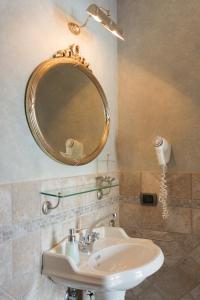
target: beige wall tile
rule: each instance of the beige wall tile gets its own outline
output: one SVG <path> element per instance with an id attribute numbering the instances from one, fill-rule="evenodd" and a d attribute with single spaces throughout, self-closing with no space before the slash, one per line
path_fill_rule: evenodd
<path id="1" fill-rule="evenodd" d="M 143 238 L 153 239 L 152 240 L 159 246 L 160 246 L 164 253 L 166 266 L 170 267 L 174 265 L 178 262 L 183 260 L 183 257 L 189 256 L 193 258 L 194 259 L 198 258 L 199 252 L 196 242 L 197 240 L 198 242 L 197 237 L 196 237 L 191 234 L 182 234 L 178 233 L 162 232 L 156 231 L 142 230 Z"/>
<path id="2" fill-rule="evenodd" d="M 191 296 L 194 297 L 191 299 L 198 300 L 199 300 L 200 296 L 200 285 L 198 285 L 198 286 L 194 288 L 191 292 Z"/>
<path id="3" fill-rule="evenodd" d="M 160 207 L 150 207 L 137 205 L 126 203 L 120 203 L 120 226 L 125 227 L 139 228 L 143 229 L 174 232 L 181 233 L 191 233 L 191 209 L 187 208 L 181 208 L 177 207 L 169 208 L 169 217 L 166 221 L 162 219 L 161 211 Z"/>
<path id="4" fill-rule="evenodd" d="M 136 229 L 141 227 L 142 223 L 142 210 L 141 206 L 128 203 L 120 203 L 119 212 L 119 218 L 120 226 L 125 227 L 135 228 Z"/>
<path id="5" fill-rule="evenodd" d="M 169 205 L 174 206 L 187 207 L 191 207 L 192 195 L 192 179 L 191 174 L 175 174 L 169 173 L 167 177 L 168 179 L 168 191 Z"/>
<path id="6" fill-rule="evenodd" d="M 41 204 L 40 191 L 40 186 L 39 182 L 28 182 L 24 183 L 20 183 L 12 184 L 12 195 L 13 205 L 12 209 L 13 213 L 13 223 L 20 223 L 26 221 L 30 221 L 30 220 L 38 218 L 40 215 Z"/>
<path id="7" fill-rule="evenodd" d="M 200 232 L 200 209 L 192 209 L 192 227 L 193 233 L 199 234 Z"/>
<path id="8" fill-rule="evenodd" d="M 173 198 L 169 196 L 171 195 L 169 195 L 167 200 L 168 204 L 168 206 L 175 207 L 180 207 L 191 208 L 192 206 L 192 201 L 191 199 L 177 198 Z"/>
<path id="9" fill-rule="evenodd" d="M 191 294 L 188 294 L 186 295 L 182 298 L 179 300 L 194 300 L 194 299 Z"/>
<path id="10" fill-rule="evenodd" d="M 140 172 L 133 172 L 127 171 L 123 171 L 121 172 L 120 181 L 120 195 L 128 197 L 132 197 L 134 201 L 140 200 L 139 199 L 141 188 L 141 177 Z"/>
<path id="11" fill-rule="evenodd" d="M 8 185 L 0 185 L 0 225 L 4 225 L 12 223 L 12 200 L 11 189 L 11 185 L 7 184 Z"/>
<path id="12" fill-rule="evenodd" d="M 132 293 L 134 296 L 138 296 L 142 294 L 144 291 L 144 290 L 148 290 L 149 286 L 150 288 L 151 283 L 148 279 L 148 278 L 144 280 L 141 284 L 137 286 L 133 289 L 132 288 Z"/>
<path id="13" fill-rule="evenodd" d="M 199 265 L 195 264 L 197 263 L 191 259 L 189 259 L 182 262 L 177 267 L 177 265 L 171 268 L 162 274 L 157 280 L 155 284 L 162 292 L 162 294 L 167 298 L 165 299 L 175 300 L 179 299 L 189 292 L 191 290 L 198 284 L 199 278 L 199 274 L 200 270 Z"/>
<path id="14" fill-rule="evenodd" d="M 165 231 L 181 233 L 191 233 L 192 229 L 191 218 L 191 209 L 189 208 L 174 207 L 170 207 L 169 210 L 169 217 L 165 222 L 165 226 L 164 224 Z"/>
<path id="15" fill-rule="evenodd" d="M 160 299 L 164 300 L 168 300 L 162 296 L 158 289 L 155 288 L 157 287 L 151 286 L 146 289 L 138 296 L 138 300 L 162 300 Z"/>
<path id="16" fill-rule="evenodd" d="M 125 300 L 137 300 L 137 299 L 133 294 L 133 290 L 128 290 L 126 291 Z"/>
<path id="17" fill-rule="evenodd" d="M 145 193 L 157 193 L 157 195 L 159 195 L 160 183 L 160 172 L 144 172 L 143 170 L 142 174 L 141 185 L 141 191 Z"/>
<path id="18" fill-rule="evenodd" d="M 200 174 L 192 174 L 192 207 L 195 208 L 200 208 Z"/>
<path id="19" fill-rule="evenodd" d="M 168 175 L 168 179 L 169 195 L 171 198 L 190 199 L 191 199 L 192 193 L 191 194 L 192 183 L 192 179 L 191 174 L 177 173 L 169 173 Z"/>
<path id="20" fill-rule="evenodd" d="M 195 200 L 200 200 L 200 174 L 192 174 L 192 198 Z"/>
<path id="21" fill-rule="evenodd" d="M 7 281 L 11 280 L 12 276 L 12 242 L 7 242 L 0 245 L 0 287 L 3 287 Z"/>
<path id="22" fill-rule="evenodd" d="M 164 224 L 165 226 L 163 219 L 162 220 L 161 210 L 159 206 L 154 207 L 150 206 L 142 206 L 142 227 L 143 229 L 156 230 L 164 230 Z"/>
<path id="23" fill-rule="evenodd" d="M 82 200 L 83 206 L 86 206 L 92 203 L 93 203 L 98 200 L 97 198 L 97 194 L 95 190 L 94 192 L 92 192 L 84 194 L 81 196 Z M 106 190 L 105 189 L 104 193 L 108 192 Z"/>
<path id="24" fill-rule="evenodd" d="M 70 219 L 72 220 L 65 221 L 68 223 L 57 224 L 41 229 L 41 246 L 42 252 L 50 249 L 51 248 L 65 237 L 67 237 L 69 233 L 69 229 L 72 228 L 76 228 L 76 223 L 75 219 Z"/>
<path id="25" fill-rule="evenodd" d="M 30 233 L 28 235 L 18 239 L 14 240 L 13 240 L 12 244 L 13 264 L 13 271 L 14 275 L 17 274 L 21 274 L 31 272 L 35 270 L 40 270 L 41 262 L 41 252 L 40 237 L 41 239 L 40 231 L 32 233 Z"/>
<path id="26" fill-rule="evenodd" d="M 192 208 L 200 208 L 200 199 L 192 199 Z"/>
<path id="27" fill-rule="evenodd" d="M 164 228 L 163 222 L 160 210 L 158 207 L 149 207 L 143 206 L 136 204 L 124 203 L 120 203 L 120 226 L 133 228 L 140 231 L 140 230 L 147 229 L 155 230 L 159 229 Z"/>
<path id="28" fill-rule="evenodd" d="M 24 274 L 23 273 L 19 274 L 13 276 L 12 281 L 7 281 L 5 285 L 4 286 L 4 291 L 12 297 L 14 297 L 11 299 L 22 300 L 29 300 L 29 295 L 34 294 L 37 287 L 38 281 L 41 275 L 36 273 L 32 271 Z"/>
<path id="29" fill-rule="evenodd" d="M 128 236 L 136 238 L 143 238 L 142 232 L 141 228 L 134 226 L 136 227 L 132 227 L 126 226 L 127 227 L 123 226 L 123 227 L 120 225 L 118 225 L 124 229 Z"/>
<path id="30" fill-rule="evenodd" d="M 37 293 L 37 297 L 30 300 L 36 300 L 34 299 L 43 300 L 63 300 L 65 295 L 66 289 L 66 287 L 64 286 L 55 284 L 44 276 L 41 276 L 39 281 Z M 22 299 L 25 300 L 27 299 Z"/>
<path id="31" fill-rule="evenodd" d="M 4 292 L 0 290 L 0 299 L 3 300 L 13 300 L 13 298 L 12 298 L 8 295 L 4 293 Z"/>

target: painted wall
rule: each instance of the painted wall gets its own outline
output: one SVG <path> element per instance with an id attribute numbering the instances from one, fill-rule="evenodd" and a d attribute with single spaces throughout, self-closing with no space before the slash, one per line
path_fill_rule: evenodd
<path id="1" fill-rule="evenodd" d="M 113 15 L 116 16 L 116 0 L 110 0 L 109 1 L 101 0 L 97 1 L 81 0 L 72 1 L 68 0 L 45 0 L 41 1 L 37 0 L 24 0 L 10 1 L 4 0 L 0 2 L 0 70 L 0 97 L 1 105 L 0 128 L 1 128 L 0 137 L 1 144 L 0 151 L 0 183 L 16 181 L 38 179 L 96 173 L 96 160 L 85 166 L 77 167 L 72 167 L 60 164 L 52 160 L 42 152 L 33 139 L 30 133 L 26 120 L 24 110 L 24 95 L 27 81 L 31 73 L 36 66 L 43 61 L 51 57 L 57 50 L 66 48 L 69 44 L 76 43 L 80 45 L 81 54 L 89 61 L 94 73 L 101 84 L 107 97 L 109 103 L 111 114 L 111 131 L 107 144 L 98 159 L 105 159 L 107 153 L 110 153 L 110 157 L 115 160 L 115 140 L 117 124 L 117 107 L 116 103 L 117 87 L 116 83 L 117 79 L 117 42 L 115 38 L 99 24 L 91 20 L 86 28 L 83 29 L 81 35 L 77 37 L 72 35 L 67 28 L 67 19 L 72 20 L 72 17 L 82 23 L 84 22 L 87 16 L 86 9 L 90 3 L 94 2 L 100 5 L 111 9 Z M 105 171 L 105 162 L 100 165 L 101 171 Z"/>
<path id="2" fill-rule="evenodd" d="M 129 168 L 136 171 L 141 170 L 150 170 L 159 169 L 152 145 L 153 138 L 158 134 L 164 136 L 172 143 L 173 151 L 173 157 L 170 167 L 172 171 L 195 172 L 200 170 L 200 87 L 199 80 L 200 68 L 199 51 L 200 43 L 199 39 L 200 31 L 200 8 L 199 1 L 189 1 L 135 0 L 119 0 L 118 16 L 119 21 L 126 33 L 126 43 L 119 43 L 119 130 L 118 149 L 121 168 Z"/>

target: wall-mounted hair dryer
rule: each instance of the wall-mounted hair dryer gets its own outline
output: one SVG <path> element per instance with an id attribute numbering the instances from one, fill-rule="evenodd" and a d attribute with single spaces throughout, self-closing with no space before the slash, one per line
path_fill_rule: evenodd
<path id="1" fill-rule="evenodd" d="M 160 183 L 159 202 L 161 203 L 162 207 L 162 215 L 163 219 L 166 219 L 169 215 L 167 204 L 168 192 L 167 181 L 166 177 L 167 171 L 167 164 L 169 163 L 171 154 L 171 144 L 168 143 L 167 140 L 162 137 L 158 136 L 157 136 L 154 142 L 154 146 L 157 156 L 158 161 L 160 166 L 161 166 L 161 178 Z"/>
<path id="2" fill-rule="evenodd" d="M 160 166 L 165 166 L 169 163 L 170 159 L 171 151 L 171 144 L 168 143 L 166 139 L 162 138 L 164 137 L 157 136 L 154 142 L 154 145 L 156 152 L 158 160 Z"/>

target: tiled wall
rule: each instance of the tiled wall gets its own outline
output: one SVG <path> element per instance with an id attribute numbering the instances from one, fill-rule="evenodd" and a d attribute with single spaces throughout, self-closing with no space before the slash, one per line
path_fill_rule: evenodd
<path id="1" fill-rule="evenodd" d="M 75 186 L 94 182 L 95 175 L 73 177 L 58 179 L 0 185 L 0 300 L 64 300 L 64 289 L 55 285 L 41 274 L 41 262 L 42 252 L 50 247 L 68 234 L 68 229 L 73 227 L 80 226 L 86 227 L 101 217 L 109 213 L 114 211 L 118 212 L 118 199 L 119 192 L 117 187 L 113 188 L 111 193 L 106 197 L 101 200 L 97 200 L 95 191 L 90 193 L 63 199 L 60 206 L 45 217 L 41 212 L 41 208 L 44 198 L 40 196 L 39 191 L 44 190 Z M 118 174 L 111 174 L 117 178 Z"/>
<path id="2" fill-rule="evenodd" d="M 200 174 L 178 173 L 168 173 L 168 192 L 169 218 L 164 222 L 161 216 L 161 209 L 160 205 L 153 207 L 141 206 L 139 200 L 140 192 L 149 193 L 159 193 L 159 188 L 160 172 L 138 172 L 122 171 L 121 176 L 120 194 L 121 199 L 120 204 L 120 224 L 127 232 L 131 236 L 151 239 L 162 248 L 165 256 L 165 262 L 163 267 L 154 275 L 145 280 L 145 282 L 127 293 L 126 300 L 200 300 Z"/>

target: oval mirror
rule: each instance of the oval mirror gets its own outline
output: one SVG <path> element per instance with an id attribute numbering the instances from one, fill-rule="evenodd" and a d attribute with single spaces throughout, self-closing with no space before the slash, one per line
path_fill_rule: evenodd
<path id="1" fill-rule="evenodd" d="M 49 59 L 38 66 L 32 74 L 28 83 L 26 93 L 26 115 L 29 126 L 34 138 L 42 150 L 52 158 L 57 161 L 65 164 L 74 165 L 82 165 L 87 163 L 94 159 L 102 150 L 107 140 L 109 129 L 109 121 L 108 104 L 103 89 L 83 58 L 79 56 L 79 47 L 73 45 L 68 49 L 57 52 L 53 59 Z"/>

